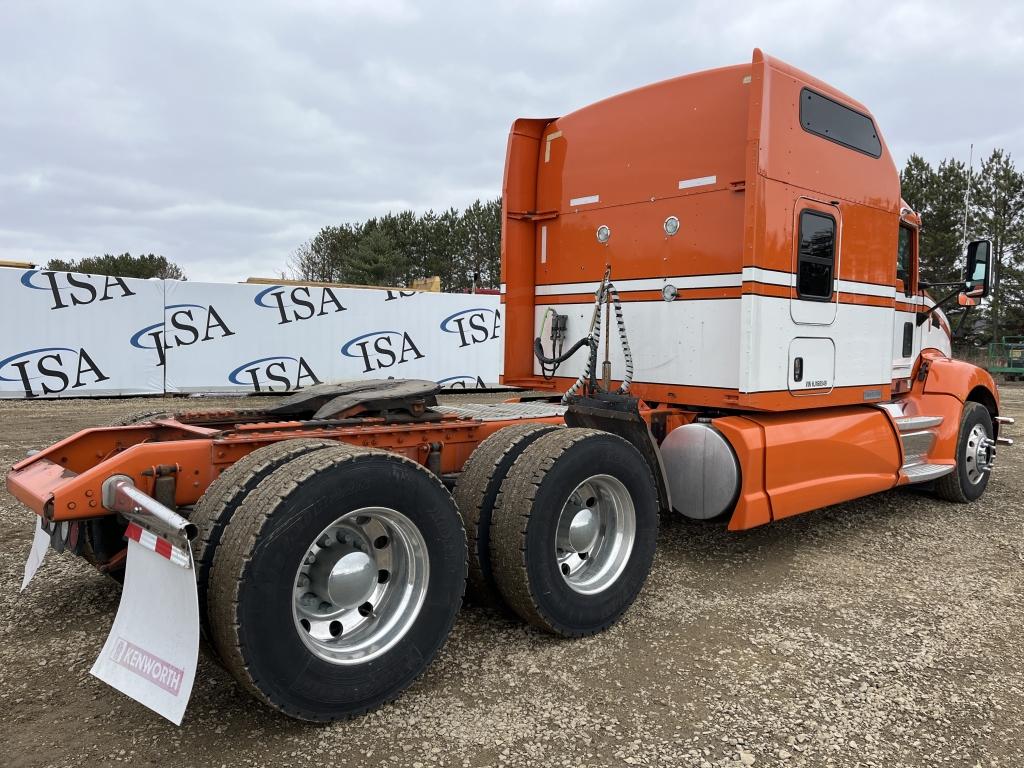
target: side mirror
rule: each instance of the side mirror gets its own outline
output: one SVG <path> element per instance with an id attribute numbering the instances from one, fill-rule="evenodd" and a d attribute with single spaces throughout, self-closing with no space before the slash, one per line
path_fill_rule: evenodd
<path id="1" fill-rule="evenodd" d="M 977 299 L 986 297 L 989 293 L 991 273 L 991 240 L 978 240 L 970 243 L 967 250 L 967 260 L 965 274 L 965 285 L 964 294 L 969 297 Z"/>

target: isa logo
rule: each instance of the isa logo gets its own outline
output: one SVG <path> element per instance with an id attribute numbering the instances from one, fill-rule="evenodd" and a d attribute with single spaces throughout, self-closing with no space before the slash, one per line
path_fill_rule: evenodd
<path id="1" fill-rule="evenodd" d="M 84 348 L 46 347 L 24 351 L 0 360 L 0 382 L 20 382 L 27 398 L 58 394 L 108 380 L 109 376 L 105 375 L 91 355 Z"/>
<path id="2" fill-rule="evenodd" d="M 323 383 L 303 357 L 281 356 L 270 356 L 246 362 L 234 369 L 228 376 L 228 381 L 233 384 L 250 387 L 255 392 L 276 392 L 297 390 L 305 386 Z"/>
<path id="3" fill-rule="evenodd" d="M 449 316 L 440 322 L 440 330 L 446 333 L 458 335 L 460 348 L 466 347 L 499 338 L 501 317 L 499 310 L 484 308 L 473 308 L 460 311 Z"/>
<path id="4" fill-rule="evenodd" d="M 485 388 L 487 386 L 479 376 L 475 377 L 471 375 L 466 374 L 447 377 L 436 381 L 443 389 L 459 390 L 473 388 Z"/>
<path id="5" fill-rule="evenodd" d="M 51 300 L 51 310 L 57 310 L 75 306 L 81 306 L 136 295 L 128 286 L 123 278 L 110 276 L 97 276 L 45 270 L 29 270 L 22 274 L 20 281 L 25 288 L 48 292 Z"/>
<path id="6" fill-rule="evenodd" d="M 424 357 L 408 332 L 382 330 L 361 335 L 350 340 L 343 345 L 340 351 L 343 356 L 360 360 L 363 366 L 363 372 L 367 373 L 400 365 L 412 360 L 418 360 Z"/>
<path id="7" fill-rule="evenodd" d="M 285 324 L 346 311 L 334 291 L 328 287 L 295 286 L 291 287 L 276 285 L 263 290 L 254 297 L 254 301 L 259 307 L 277 310 L 279 318 L 278 324 Z"/>
<path id="8" fill-rule="evenodd" d="M 233 336 L 234 333 L 212 305 L 177 304 L 165 306 L 165 321 L 142 328 L 131 336 L 130 343 L 133 347 L 140 349 L 151 349 L 157 351 L 158 367 L 166 364 L 166 351 L 171 348 L 190 346 L 197 343 Z"/>

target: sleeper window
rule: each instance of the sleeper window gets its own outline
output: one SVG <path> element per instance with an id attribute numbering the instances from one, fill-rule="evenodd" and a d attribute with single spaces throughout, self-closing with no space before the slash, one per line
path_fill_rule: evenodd
<path id="1" fill-rule="evenodd" d="M 835 250 L 835 219 L 827 214 L 805 209 L 800 215 L 797 281 L 797 291 L 799 298 L 826 301 L 832 299 L 833 289 L 833 274 Z"/>
<path id="2" fill-rule="evenodd" d="M 800 119 L 802 127 L 809 132 L 845 147 L 865 154 L 874 158 L 881 157 L 881 143 L 877 131 L 871 118 L 805 87 L 801 92 L 800 107 Z"/>

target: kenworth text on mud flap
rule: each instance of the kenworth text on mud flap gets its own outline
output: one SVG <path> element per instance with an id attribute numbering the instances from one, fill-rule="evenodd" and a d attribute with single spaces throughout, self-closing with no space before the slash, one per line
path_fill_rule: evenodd
<path id="1" fill-rule="evenodd" d="M 563 636 L 586 636 L 611 626 L 634 601 L 651 567 L 660 512 L 721 521 L 734 532 L 898 486 L 927 483 L 941 498 L 968 503 L 983 496 L 1004 425 L 997 389 L 988 372 L 951 358 L 951 331 L 940 305 L 979 303 L 989 291 L 989 242 L 968 246 L 963 282 L 929 287 L 918 277 L 918 216 L 901 200 L 898 172 L 868 108 L 820 81 L 756 50 L 752 62 L 673 79 L 613 97 L 558 119 L 517 119 L 509 137 L 503 190 L 502 289 L 506 326 L 502 382 L 524 388 L 551 390 L 551 397 L 492 404 L 437 405 L 435 383 L 415 380 L 369 380 L 311 387 L 264 409 L 158 415 L 127 427 L 86 429 L 14 465 L 6 487 L 40 517 L 27 575 L 29 579 L 47 547 L 78 554 L 125 583 L 122 603 L 94 674 L 179 723 L 195 673 L 199 628 L 216 658 L 255 696 L 292 717 L 324 722 L 364 712 L 399 695 L 430 663 L 449 633 L 463 598 L 502 602 L 529 624 Z M 949 294 L 936 304 L 925 290 Z"/>

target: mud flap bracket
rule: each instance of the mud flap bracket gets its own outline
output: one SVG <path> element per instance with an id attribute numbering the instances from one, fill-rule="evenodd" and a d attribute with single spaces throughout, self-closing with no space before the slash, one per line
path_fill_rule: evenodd
<path id="1" fill-rule="evenodd" d="M 136 488 L 131 478 L 124 475 L 113 475 L 103 482 L 101 492 L 102 504 L 108 510 L 120 513 L 126 519 L 177 548 L 187 551 L 191 540 L 195 538 L 198 532 L 197 527 L 186 519 L 155 499 Z"/>
<path id="2" fill-rule="evenodd" d="M 564 418 L 566 426 L 599 429 L 619 436 L 631 443 L 641 454 L 647 462 L 654 476 L 660 509 L 668 513 L 672 508 L 670 494 L 660 450 L 650 428 L 639 412 L 639 399 L 630 396 L 611 393 L 600 393 L 590 397 L 574 396 L 569 399 Z"/>

